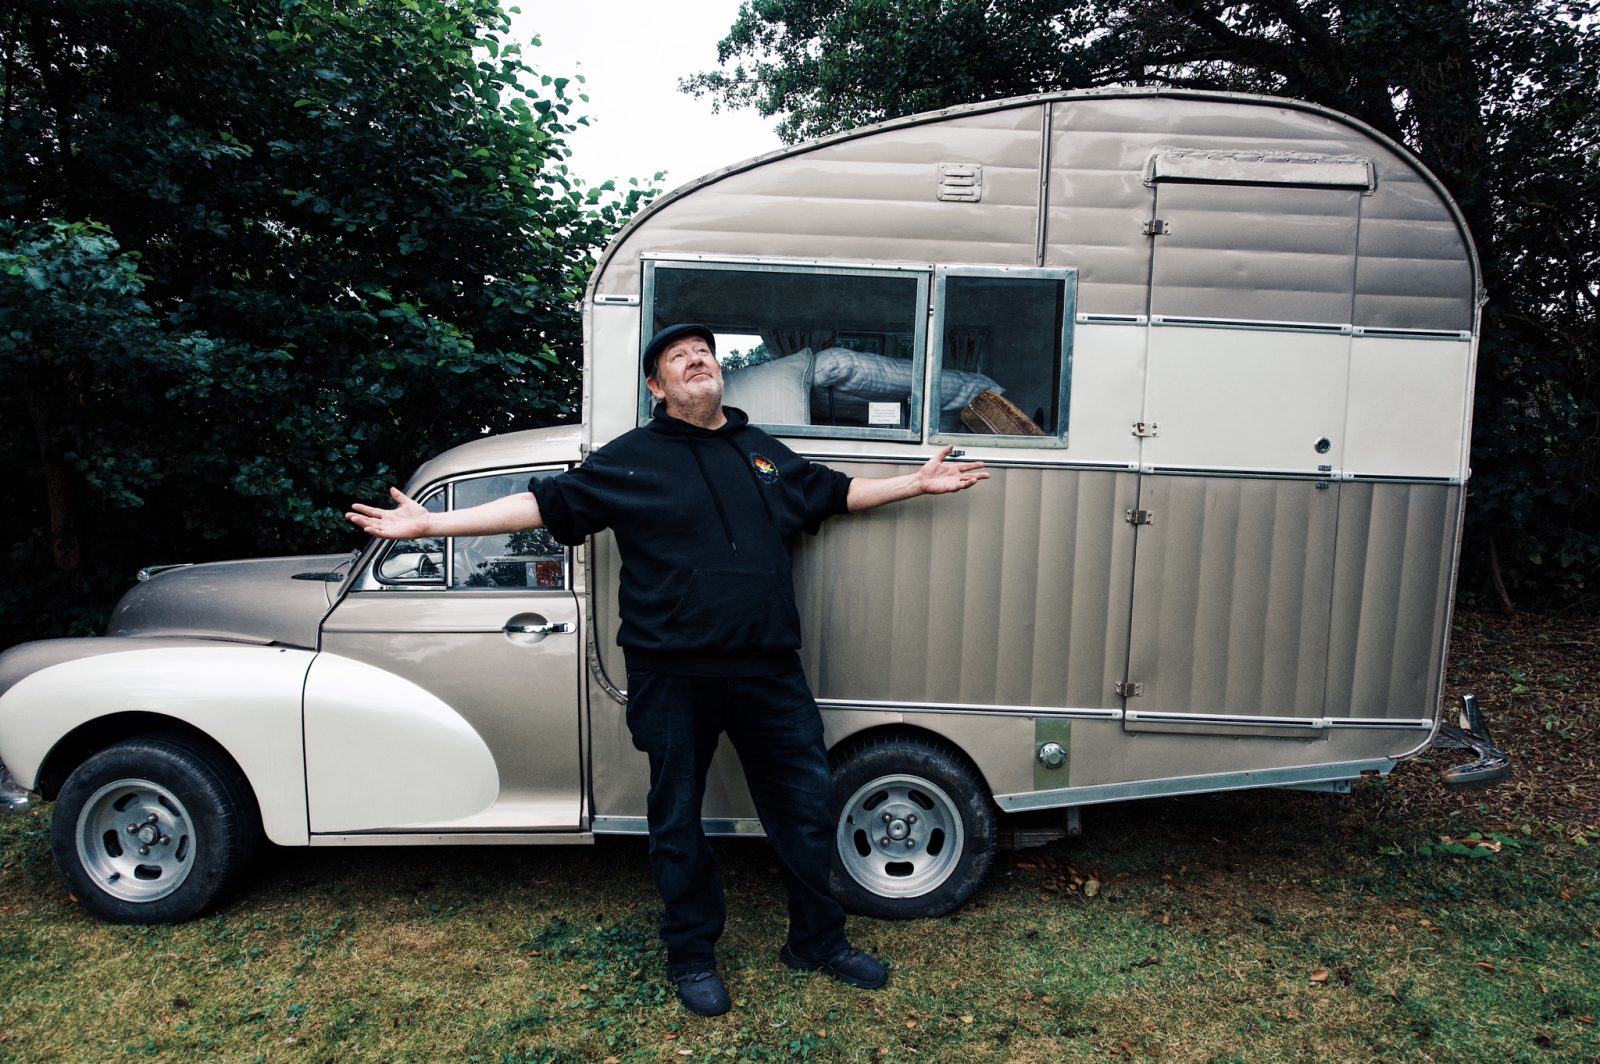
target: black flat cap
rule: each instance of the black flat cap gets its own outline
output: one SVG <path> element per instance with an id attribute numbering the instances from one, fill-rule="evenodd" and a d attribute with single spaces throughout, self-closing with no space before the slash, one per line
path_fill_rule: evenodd
<path id="1" fill-rule="evenodd" d="M 675 341 L 686 336 L 699 336 L 705 340 L 714 354 L 716 349 L 714 335 L 711 329 L 704 325 L 692 323 L 679 323 L 664 328 L 654 335 L 645 348 L 642 361 L 644 376 L 652 377 L 657 357 Z"/>

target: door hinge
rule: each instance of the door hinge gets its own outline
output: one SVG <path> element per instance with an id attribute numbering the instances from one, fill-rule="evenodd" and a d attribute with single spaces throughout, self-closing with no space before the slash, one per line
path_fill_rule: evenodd
<path id="1" fill-rule="evenodd" d="M 1124 681 L 1115 682 L 1115 692 L 1119 697 L 1129 698 L 1142 696 L 1143 686 L 1142 682 Z"/>
<path id="2" fill-rule="evenodd" d="M 1131 508 L 1125 511 L 1125 521 L 1131 525 L 1153 525 L 1154 521 L 1153 511 Z"/>
<path id="3" fill-rule="evenodd" d="M 1143 223 L 1142 234 L 1151 237 L 1168 234 L 1171 232 L 1169 223 L 1159 218 L 1153 218 Z"/>
<path id="4" fill-rule="evenodd" d="M 1137 437 L 1146 438 L 1158 436 L 1158 424 L 1153 422 L 1146 422 L 1140 421 L 1132 424 L 1131 434 Z"/>

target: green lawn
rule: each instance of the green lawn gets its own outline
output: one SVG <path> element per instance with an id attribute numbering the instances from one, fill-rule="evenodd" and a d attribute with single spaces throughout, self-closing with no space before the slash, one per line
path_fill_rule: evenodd
<path id="1" fill-rule="evenodd" d="M 269 850 L 245 890 L 216 915 L 178 928 L 102 925 L 75 906 L 50 863 L 47 809 L 0 821 L 0 1061 L 596 1061 L 852 1060 L 927 1061 L 1600 1061 L 1600 706 L 1600 650 L 1592 622 L 1507 623 L 1470 614 L 1456 627 L 1452 681 L 1482 694 L 1498 739 L 1518 759 L 1515 779 L 1492 791 L 1447 795 L 1435 780 L 1444 761 L 1414 763 L 1347 796 L 1261 792 L 1127 803 L 1086 810 L 1083 838 L 1002 856 L 987 886 L 955 917 L 903 924 L 853 918 L 852 939 L 889 960 L 890 986 L 873 994 L 789 971 L 776 960 L 786 912 L 772 861 L 761 841 L 719 842 L 732 911 L 721 959 L 736 1006 L 728 1016 L 701 1021 L 680 1008 L 667 987 L 642 839 L 607 839 L 592 847 Z"/>
<path id="2" fill-rule="evenodd" d="M 180 927 L 115 927 L 93 921 L 72 904 L 49 862 L 45 811 L 0 822 L 0 1000 L 5 1006 L 0 1058 L 20 1061 L 129 1059 L 497 1061 L 710 1060 L 1376 1060 L 1600 1060 L 1600 875 L 1593 849 L 1546 825 L 1506 838 L 1497 855 L 1461 857 L 1429 842 L 1471 833 L 1473 822 L 1421 825 L 1395 817 L 1385 784 L 1352 796 L 1250 794 L 1134 803 L 1092 811 L 1082 840 L 1003 856 L 989 885 L 965 911 L 944 920 L 902 924 L 853 919 L 852 938 L 891 961 L 891 986 L 871 994 L 786 970 L 774 957 L 784 929 L 784 905 L 764 843 L 721 843 L 732 912 L 722 955 L 735 1011 L 711 1022 L 684 1013 L 667 990 L 642 842 L 610 839 L 591 848 L 271 851 L 248 890 L 219 915 Z M 1092 877 L 1100 886 L 1092 899 L 1075 882 Z"/>

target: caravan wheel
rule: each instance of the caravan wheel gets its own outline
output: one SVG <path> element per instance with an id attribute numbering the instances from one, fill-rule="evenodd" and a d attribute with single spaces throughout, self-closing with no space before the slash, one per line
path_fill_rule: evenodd
<path id="1" fill-rule="evenodd" d="M 952 748 L 920 736 L 870 740 L 845 752 L 835 770 L 836 828 L 832 890 L 849 911 L 882 918 L 907 919 L 943 916 L 965 903 L 982 883 L 993 864 L 997 838 L 995 810 L 978 775 Z"/>

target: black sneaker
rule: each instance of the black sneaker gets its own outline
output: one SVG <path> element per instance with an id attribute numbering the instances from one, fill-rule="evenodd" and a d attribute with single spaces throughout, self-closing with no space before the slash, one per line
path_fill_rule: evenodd
<path id="1" fill-rule="evenodd" d="M 887 970 L 873 955 L 848 945 L 827 959 L 819 961 L 808 960 L 797 955 L 785 944 L 780 950 L 780 959 L 789 967 L 804 971 L 819 971 L 836 980 L 861 989 L 878 989 L 885 985 L 887 978 Z"/>
<path id="2" fill-rule="evenodd" d="M 731 1006 L 730 998 L 722 981 L 715 971 L 707 969 L 672 976 L 677 996 L 684 1006 L 697 1015 L 708 1017 L 720 1015 L 728 1012 Z"/>

